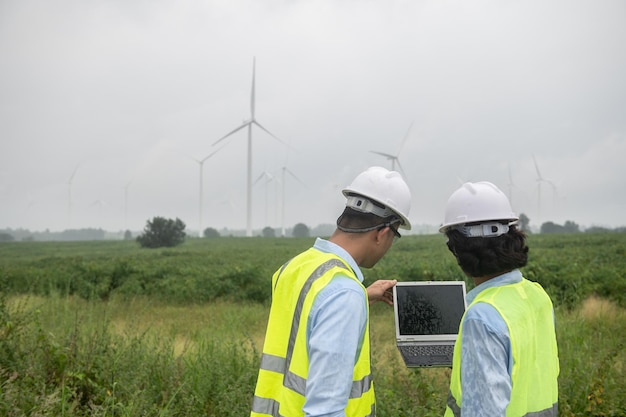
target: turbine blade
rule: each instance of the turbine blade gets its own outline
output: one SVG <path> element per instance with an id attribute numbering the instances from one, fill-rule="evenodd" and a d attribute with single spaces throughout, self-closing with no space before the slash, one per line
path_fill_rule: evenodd
<path id="1" fill-rule="evenodd" d="M 203 163 L 208 159 L 224 148 L 224 146 L 223 146 L 218 149 L 214 151 L 204 158 L 201 160 L 197 162 L 202 163 Z"/>
<path id="2" fill-rule="evenodd" d="M 544 180 L 543 179 L 539 170 L 538 165 L 535 158 L 534 154 L 531 156 L 533 157 L 533 161 L 535 166 L 539 182 L 540 181 Z"/>
<path id="3" fill-rule="evenodd" d="M 402 175 L 402 176 L 406 178 L 406 175 L 404 169 L 402 167 L 398 158 L 395 158 L 395 162 L 397 163 L 399 170 Z"/>
<path id="4" fill-rule="evenodd" d="M 244 122 L 242 125 L 225 135 L 212 144 L 212 146 L 214 146 L 218 143 L 235 133 L 249 125 L 252 122 Z"/>
<path id="5" fill-rule="evenodd" d="M 306 187 L 306 184 L 295 175 L 292 171 L 285 167 L 285 171 L 289 174 L 296 180 L 301 184 Z"/>
<path id="6" fill-rule="evenodd" d="M 551 181 L 549 180 L 545 180 L 545 182 L 546 182 L 552 187 L 554 195 L 555 194 L 557 194 L 557 188 L 555 184 Z"/>
<path id="7" fill-rule="evenodd" d="M 256 57 L 253 57 L 253 73 L 252 78 L 251 99 L 251 119 L 254 120 L 255 116 L 255 63 Z"/>
<path id="8" fill-rule="evenodd" d="M 68 184 L 71 184 L 76 173 L 79 167 L 79 165 L 77 165 L 68 181 Z"/>
<path id="9" fill-rule="evenodd" d="M 408 138 L 412 128 L 414 121 L 412 121 L 401 143 L 400 147 L 398 151 L 398 157 Z"/>
<path id="10" fill-rule="evenodd" d="M 264 172 L 262 173 L 261 173 L 257 179 L 253 182 L 253 186 L 254 185 L 260 181 L 265 175 L 265 172 Z"/>
<path id="11" fill-rule="evenodd" d="M 396 157 L 396 156 L 389 154 L 381 152 L 375 151 L 371 151 L 369 152 L 373 153 L 386 157 L 388 159 L 395 159 Z"/>
<path id="12" fill-rule="evenodd" d="M 254 182 L 253 185 L 254 185 L 259 181 L 264 178 L 267 180 L 264 182 L 268 183 L 274 180 L 274 179 L 273 175 L 266 171 L 263 171 L 259 176 Z"/>
<path id="13" fill-rule="evenodd" d="M 255 120 L 253 120 L 249 123 L 252 123 L 256 125 L 268 134 L 283 144 L 291 149 L 291 146 L 273 134 L 264 127 L 259 123 Z"/>

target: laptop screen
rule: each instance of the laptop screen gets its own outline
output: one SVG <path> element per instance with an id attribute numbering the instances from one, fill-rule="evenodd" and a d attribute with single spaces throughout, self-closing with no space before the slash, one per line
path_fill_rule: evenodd
<path id="1" fill-rule="evenodd" d="M 465 287 L 463 281 L 444 281 L 440 282 L 430 281 L 428 282 L 401 282 L 396 285 L 395 289 L 396 331 L 398 337 L 429 335 L 454 335 L 458 334 L 461 319 L 465 309 Z"/>

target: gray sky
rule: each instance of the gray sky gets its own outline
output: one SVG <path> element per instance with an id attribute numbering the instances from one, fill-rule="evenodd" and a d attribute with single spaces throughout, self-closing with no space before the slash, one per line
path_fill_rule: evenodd
<path id="1" fill-rule="evenodd" d="M 178 217 L 196 231 L 199 223 L 199 165 L 196 161 L 219 149 L 204 165 L 203 227 L 246 228 L 246 131 L 241 131 L 214 147 L 213 143 L 249 118 L 253 60 L 256 56 L 256 120 L 291 147 L 287 147 L 257 128 L 253 129 L 253 182 L 265 171 L 280 179 L 285 166 L 307 186 L 288 176 L 283 217 L 281 183 L 262 179 L 253 186 L 252 227 L 308 224 L 333 223 L 345 203 L 339 190 L 370 164 L 391 167 L 391 162 L 371 151 L 397 154 L 413 194 L 410 218 L 414 224 L 440 225 L 447 197 L 464 181 L 490 180 L 510 195 L 515 212 L 527 214 L 533 226 L 548 220 L 561 224 L 570 219 L 583 227 L 626 225 L 626 9 L 625 1 L 446 1 L 278 0 L 82 1 L 0 0 L 0 227 L 59 230 L 88 227 L 140 230 L 152 216 Z M 533 154 L 544 179 L 539 192 Z"/>

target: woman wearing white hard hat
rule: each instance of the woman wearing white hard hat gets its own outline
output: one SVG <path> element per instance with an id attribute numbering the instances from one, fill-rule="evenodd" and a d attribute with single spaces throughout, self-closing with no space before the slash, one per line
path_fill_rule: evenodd
<path id="1" fill-rule="evenodd" d="M 529 416 L 556 417 L 558 413 L 558 383 L 559 365 L 552 302 L 541 286 L 524 278 L 520 270 L 527 263 L 529 251 L 525 235 L 516 225 L 517 219 L 505 194 L 490 182 L 464 183 L 451 195 L 446 206 L 444 220 L 440 230 L 448 237 L 447 245 L 465 274 L 471 278 L 476 286 L 467 295 L 466 300 L 468 307 L 463 317 L 455 346 L 449 396 L 445 416 Z"/>

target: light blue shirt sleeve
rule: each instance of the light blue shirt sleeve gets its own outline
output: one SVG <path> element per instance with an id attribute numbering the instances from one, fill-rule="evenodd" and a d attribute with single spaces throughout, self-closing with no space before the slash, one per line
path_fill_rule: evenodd
<path id="1" fill-rule="evenodd" d="M 352 384 L 354 366 L 358 357 L 367 324 L 367 299 L 361 286 L 353 279 L 346 276 L 333 279 L 318 295 L 312 306 L 306 331 L 309 360 L 309 372 L 306 389 L 304 411 L 306 417 L 345 417 L 345 412 Z M 342 249 L 329 242 L 318 239 L 315 247 L 328 252 L 341 253 Z M 342 253 L 344 260 L 358 269 L 349 255 Z M 360 270 L 356 275 L 362 279 Z"/>
<path id="2" fill-rule="evenodd" d="M 352 385 L 354 366 L 356 362 L 367 322 L 367 308 L 363 291 L 354 280 L 347 278 L 335 278 L 318 296 L 314 303 L 307 328 L 307 345 L 309 356 L 309 372 L 306 389 L 305 416 L 310 417 L 330 416 L 335 417 L 343 417 Z"/>
<path id="3" fill-rule="evenodd" d="M 511 375 L 513 363 L 509 331 L 507 326 L 503 319 L 494 307 L 485 303 L 476 303 L 467 310 L 464 318 L 461 345 L 461 375 L 462 399 L 461 416 L 465 417 L 484 416 L 505 416 L 510 399 L 512 383 Z M 487 288 L 504 285 L 520 281 L 522 277 L 520 270 L 515 270 L 487 281 L 475 288 L 467 294 L 467 305 L 471 303 L 480 292 Z"/>
<path id="4" fill-rule="evenodd" d="M 509 335 L 505 323 L 493 307 L 483 303 L 476 303 L 468 312 L 463 324 L 461 374 L 462 398 L 461 416 L 465 417 L 474 416 L 505 416 L 507 407 L 510 400 L 512 382 L 510 371 L 511 356 Z"/>

